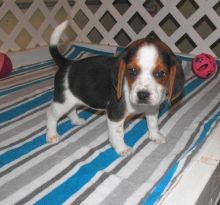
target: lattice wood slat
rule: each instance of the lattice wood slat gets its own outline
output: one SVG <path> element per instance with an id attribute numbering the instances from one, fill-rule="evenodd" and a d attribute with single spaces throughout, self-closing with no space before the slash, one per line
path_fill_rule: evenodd
<path id="1" fill-rule="evenodd" d="M 219 0 L 179 0 L 175 1 L 165 0 L 130 0 L 116 1 L 123 4 L 119 4 L 114 0 L 64 0 L 60 1 L 54 0 L 47 1 L 41 0 L 36 1 L 32 0 L 28 0 L 30 6 L 25 10 L 20 8 L 15 0 L 4 0 L 0 7 L 0 50 L 5 52 L 21 50 L 23 48 L 27 49 L 39 46 L 44 46 L 48 45 L 48 41 L 51 33 L 58 23 L 68 16 L 70 24 L 69 30 L 61 37 L 63 41 L 74 40 L 78 42 L 95 42 L 100 44 L 115 45 L 123 45 L 129 43 L 130 41 L 145 37 L 153 32 L 157 36 L 164 41 L 176 52 L 183 52 L 193 54 L 204 52 L 220 57 L 220 16 L 219 12 L 220 4 Z M 117 9 L 116 4 L 124 8 L 123 12 Z M 6 28 L 10 29 L 10 25 L 13 30 L 9 32 Z M 203 28 L 208 29 L 203 35 Z M 38 16 L 40 22 L 35 22 Z M 24 6 L 28 4 L 23 0 Z M 23 40 L 21 34 L 26 36 Z M 23 5 L 21 0 L 19 5 Z M 53 7 L 48 8 L 51 4 Z M 85 18 L 83 21 L 82 14 Z"/>

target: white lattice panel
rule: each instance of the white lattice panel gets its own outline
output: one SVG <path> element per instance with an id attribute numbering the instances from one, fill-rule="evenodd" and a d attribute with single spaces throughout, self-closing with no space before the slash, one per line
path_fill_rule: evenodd
<path id="1" fill-rule="evenodd" d="M 22 39 L 18 44 L 18 37 L 20 33 L 24 28 L 26 31 L 26 35 L 24 35 L 24 43 L 27 36 L 30 40 L 23 44 L 27 44 L 25 48 L 33 48 L 39 46 L 47 45 L 48 43 L 49 33 L 47 39 L 47 32 L 51 33 L 52 29 L 59 23 L 55 20 L 55 16 L 58 12 L 62 6 L 67 14 L 71 12 L 71 8 L 67 1 L 58 1 L 54 6 L 51 11 L 48 8 L 43 0 L 37 0 L 31 1 L 30 7 L 24 12 L 25 9 L 20 9 L 14 0 L 4 0 L 0 8 L 0 19 L 5 18 L 4 25 L 3 29 L 0 25 L 0 40 L 1 50 L 6 51 L 11 51 L 9 50 L 15 51 L 21 49 L 22 43 Z M 41 24 L 36 29 L 30 21 L 30 20 L 35 11 L 39 9 L 43 16 L 43 20 Z M 9 34 L 7 31 L 7 26 L 10 27 L 10 24 L 13 23 L 12 18 L 17 20 L 12 30 Z M 13 15 L 6 15 L 10 12 Z M 28 4 L 24 4 L 24 7 L 29 5 Z M 64 35 L 63 39 L 66 40 L 65 35 Z M 17 45 L 20 43 L 21 46 Z M 36 15 L 36 20 L 38 17 Z"/>
<path id="2" fill-rule="evenodd" d="M 50 34 L 56 25 L 63 20 L 68 17 L 70 21 L 70 26 L 63 36 L 63 41 L 74 39 L 79 42 L 90 42 L 111 45 L 127 45 L 130 41 L 145 37 L 157 37 L 164 41 L 176 52 L 181 52 L 194 54 L 206 52 L 220 57 L 220 1 L 214 0 L 117 0 L 78 0 L 74 1 L 66 0 L 26 0 L 26 2 L 31 2 L 26 10 L 20 8 L 18 3 L 23 0 L 4 0 L 0 8 L 0 25 L 0 46 L 3 51 L 17 50 L 47 45 Z M 8 16 L 8 24 L 10 24 L 10 19 L 18 19 L 12 22 L 12 26 L 5 29 L 5 22 Z M 39 22 L 35 21 L 39 17 Z M 23 35 L 26 41 L 22 39 Z"/>

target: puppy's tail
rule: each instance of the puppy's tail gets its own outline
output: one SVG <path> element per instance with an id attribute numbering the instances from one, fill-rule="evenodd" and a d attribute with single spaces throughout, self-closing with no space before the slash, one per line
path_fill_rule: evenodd
<path id="1" fill-rule="evenodd" d="M 53 32 L 50 39 L 50 44 L 49 49 L 50 53 L 54 60 L 57 65 L 61 68 L 63 67 L 68 63 L 68 59 L 65 58 L 59 51 L 57 47 L 57 45 L 63 32 L 67 26 L 68 24 L 68 19 L 57 26 Z"/>

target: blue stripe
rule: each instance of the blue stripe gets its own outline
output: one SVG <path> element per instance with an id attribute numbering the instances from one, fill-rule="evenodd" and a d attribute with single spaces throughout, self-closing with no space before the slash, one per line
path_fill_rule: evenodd
<path id="1" fill-rule="evenodd" d="M 21 146 L 10 150 L 0 155 L 0 168 L 11 162 L 36 149 L 46 144 L 46 135 L 44 132 L 44 134 L 37 136 L 32 140 L 26 143 Z M 59 124 L 57 130 L 59 135 L 63 135 L 64 134 L 75 126 L 69 121 L 62 122 L 64 123 Z M 88 110 L 81 112 L 79 115 L 81 117 L 85 119 L 87 119 L 92 116 L 93 112 L 89 111 L 87 111 L 90 109 L 86 109 Z"/>
<path id="2" fill-rule="evenodd" d="M 152 191 L 149 197 L 145 199 L 145 202 L 144 200 L 143 205 L 151 205 L 156 204 L 154 203 L 158 200 L 158 196 L 160 196 L 163 192 L 171 180 L 177 169 L 179 164 L 179 162 L 175 162 L 169 169 L 166 173 L 165 175 L 157 185 Z"/>
<path id="3" fill-rule="evenodd" d="M 153 189 L 152 191 L 142 204 L 145 205 L 153 205 L 158 201 L 161 196 L 163 192 L 170 182 L 176 171 L 180 162 L 180 159 L 178 159 L 167 171 L 163 177 Z M 204 124 L 203 129 L 203 130 L 199 136 L 199 137 L 195 143 L 193 144 L 192 149 L 188 150 L 187 152 L 189 152 L 196 147 L 201 144 L 205 141 L 208 135 L 208 134 L 212 127 L 220 117 L 220 111 L 212 117 L 208 122 Z M 185 152 L 186 153 L 182 154 L 180 158 L 187 153 Z"/>
<path id="4" fill-rule="evenodd" d="M 193 150 L 194 149 L 199 145 L 204 142 L 207 136 L 209 131 L 211 130 L 211 128 L 216 121 L 217 121 L 220 116 L 220 112 L 217 113 L 217 114 L 212 117 L 214 118 L 212 118 L 206 123 L 205 123 L 203 132 L 202 132 L 200 136 L 196 141 L 192 147 L 191 147 L 189 151 Z M 218 109 L 220 109 L 219 107 Z"/>
<path id="5" fill-rule="evenodd" d="M 20 116 L 29 111 L 33 109 L 35 109 L 39 106 L 50 101 L 52 99 L 53 93 L 52 91 L 48 91 L 45 93 L 40 95 L 39 97 L 35 98 L 32 100 L 24 103 L 4 112 L 0 113 L 0 123 L 4 123 Z"/>
<path id="6" fill-rule="evenodd" d="M 82 188 L 85 184 L 89 182 L 96 173 L 101 170 L 106 168 L 119 157 L 113 149 L 109 148 L 98 155 L 95 159 L 88 163 L 84 165 L 73 175 L 60 185 L 37 202 L 38 205 L 42 204 L 46 204 L 50 203 L 55 205 L 57 204 L 61 204 L 72 195 Z M 136 124 L 132 130 L 125 134 L 125 142 L 130 146 L 134 146 L 135 143 L 146 133 L 147 129 L 145 120 L 141 120 Z M 190 83 L 185 87 L 184 91 L 184 95 L 187 95 L 200 85 L 204 80 L 196 79 Z M 167 113 L 169 105 L 166 102 L 160 111 L 160 115 L 161 117 L 166 111 Z"/>
<path id="7" fill-rule="evenodd" d="M 13 87 L 8 88 L 8 89 L 1 92 L 0 91 L 0 96 L 8 95 L 8 94 L 18 91 L 22 89 L 28 88 L 29 87 L 43 82 L 54 78 L 54 75 L 53 74 L 49 74 L 51 75 L 44 77 L 39 78 L 41 79 L 30 81 L 32 82 L 28 82 L 24 84 L 20 84 Z"/>
<path id="8" fill-rule="evenodd" d="M 5 165 L 12 162 L 22 156 L 29 153 L 29 152 L 34 150 L 46 143 L 46 139 L 45 134 L 37 137 L 33 140 L 27 143 L 26 143 L 18 148 L 11 149 L 11 150 L 4 153 L 0 155 L 0 168 L 1 168 Z"/>
<path id="9" fill-rule="evenodd" d="M 45 197 L 37 202 L 36 204 L 38 205 L 42 205 L 49 204 L 57 205 L 61 204 L 74 193 L 78 191 L 85 184 L 96 174 L 96 172 L 104 169 L 115 160 L 119 157 L 118 156 L 111 148 L 103 152 L 95 159 L 89 164 L 87 164 L 81 167 L 76 174 L 69 178 L 67 182 L 59 186 Z"/>

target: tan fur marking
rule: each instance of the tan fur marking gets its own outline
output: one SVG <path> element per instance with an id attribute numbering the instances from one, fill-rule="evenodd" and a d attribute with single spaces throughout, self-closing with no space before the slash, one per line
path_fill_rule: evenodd
<path id="1" fill-rule="evenodd" d="M 120 99 L 122 95 L 123 84 L 124 72 L 125 74 L 126 65 L 124 61 L 122 59 L 119 64 L 118 78 L 117 87 L 117 98 Z"/>
<path id="2" fill-rule="evenodd" d="M 132 85 L 136 79 L 136 77 L 129 76 L 128 71 L 129 68 L 135 68 L 139 73 L 140 71 L 140 67 L 137 62 L 136 58 L 133 58 L 131 62 L 127 65 L 126 76 L 128 84 L 129 89 L 131 89 Z"/>
<path id="3" fill-rule="evenodd" d="M 176 76 L 176 66 L 173 66 L 170 71 L 169 78 L 169 82 L 168 89 L 167 98 L 170 103 L 173 99 L 172 100 L 172 95 L 174 87 L 175 80 Z"/>

